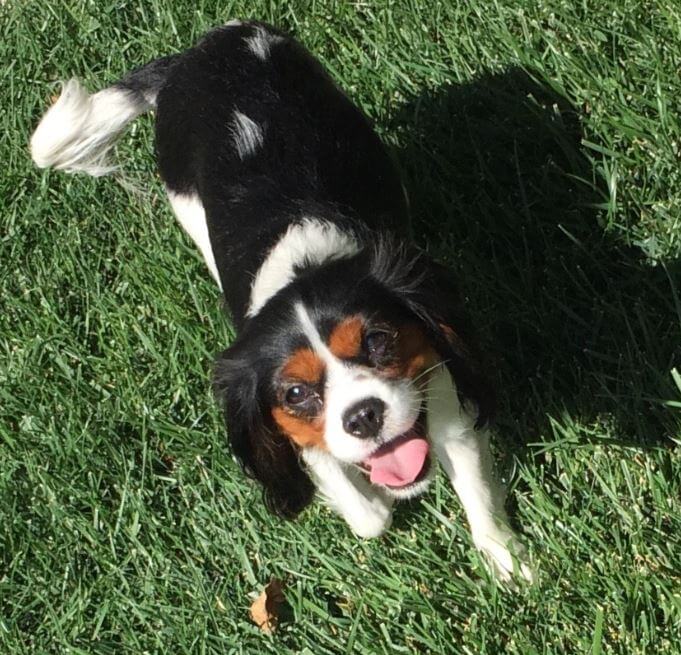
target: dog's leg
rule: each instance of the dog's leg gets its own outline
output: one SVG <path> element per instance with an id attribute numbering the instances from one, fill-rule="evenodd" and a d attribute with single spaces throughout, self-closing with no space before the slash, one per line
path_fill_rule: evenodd
<path id="1" fill-rule="evenodd" d="M 501 487 L 494 477 L 487 430 L 475 430 L 474 419 L 464 411 L 460 404 L 449 373 L 442 365 L 432 377 L 429 387 L 429 399 L 428 420 L 430 434 L 435 452 L 463 505 L 475 545 L 487 558 L 497 576 L 504 581 L 509 581 L 514 571 L 514 557 L 517 563 L 515 570 L 527 580 L 532 580 L 532 573 L 524 558 L 524 548 L 510 527 L 503 505 L 504 495 Z"/>
<path id="2" fill-rule="evenodd" d="M 390 527 L 392 519 L 392 508 L 393 500 L 377 488 L 370 485 L 360 471 L 350 466 L 344 466 L 334 458 L 325 452 L 315 448 L 303 450 L 303 457 L 314 482 L 331 507 L 343 517 L 355 534 L 364 538 L 377 537 Z"/>

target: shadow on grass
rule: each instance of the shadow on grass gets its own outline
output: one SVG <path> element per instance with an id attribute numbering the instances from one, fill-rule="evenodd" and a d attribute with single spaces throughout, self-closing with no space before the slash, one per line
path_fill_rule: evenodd
<path id="1" fill-rule="evenodd" d="M 582 144 L 581 116 L 569 101 L 518 68 L 488 76 L 464 85 L 447 86 L 423 93 L 396 111 L 391 129 L 400 138 L 399 160 L 410 197 L 417 240 L 458 274 L 472 317 L 480 328 L 499 394 L 498 432 L 518 447 L 551 433 L 552 418 L 565 427 L 575 420 L 587 426 L 586 439 L 615 439 L 620 443 L 650 445 L 666 441 L 675 421 L 660 401 L 676 398 L 669 371 L 681 355 L 680 322 L 670 281 L 679 274 L 678 262 L 655 266 L 643 261 L 640 251 L 614 241 L 601 224 L 608 196 L 598 160 L 587 155 Z"/>

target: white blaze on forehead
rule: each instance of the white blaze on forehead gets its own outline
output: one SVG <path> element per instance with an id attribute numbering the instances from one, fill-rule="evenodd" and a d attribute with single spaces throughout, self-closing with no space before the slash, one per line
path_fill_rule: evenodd
<path id="1" fill-rule="evenodd" d="M 351 256 L 359 252 L 360 247 L 356 239 L 352 234 L 343 231 L 335 225 L 322 220 L 306 219 L 301 222 L 290 226 L 286 232 L 267 255 L 252 284 L 250 300 L 247 316 L 255 316 L 272 297 L 294 280 L 297 268 L 307 265 L 319 265 L 329 261 Z"/>
<path id="2" fill-rule="evenodd" d="M 342 361 L 335 356 L 324 342 L 303 303 L 296 303 L 295 310 L 299 324 L 310 345 L 323 361 L 326 368 L 326 379 L 324 403 L 325 421 L 325 442 L 332 455 L 346 462 L 358 462 L 367 458 L 379 446 L 375 439 L 361 439 L 348 434 L 343 427 L 343 415 L 350 406 L 364 398 L 380 398 L 386 407 L 380 438 L 387 441 L 405 432 L 412 427 L 418 416 L 421 400 L 419 392 L 406 380 L 384 380 L 367 368 Z"/>
<path id="3" fill-rule="evenodd" d="M 258 147 L 262 146 L 264 137 L 262 129 L 258 124 L 240 111 L 235 110 L 233 114 L 233 123 L 234 141 L 239 157 L 243 159 L 248 156 L 254 154 Z"/>
<path id="4" fill-rule="evenodd" d="M 335 365 L 336 359 L 322 339 L 307 310 L 301 302 L 295 304 L 295 310 L 300 326 L 313 349 L 321 356 L 327 366 L 330 364 Z"/>

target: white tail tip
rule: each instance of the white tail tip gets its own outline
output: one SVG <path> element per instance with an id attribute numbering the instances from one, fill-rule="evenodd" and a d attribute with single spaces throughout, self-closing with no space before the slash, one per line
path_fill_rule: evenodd
<path id="1" fill-rule="evenodd" d="M 116 138 L 128 123 L 150 106 L 133 93 L 121 88 L 111 87 L 91 95 L 74 78 L 63 85 L 61 95 L 43 117 L 31 138 L 30 148 L 33 161 L 41 168 L 52 167 L 71 172 L 83 171 L 93 176 L 100 176 L 111 172 L 117 168 L 108 162 L 107 156 Z"/>

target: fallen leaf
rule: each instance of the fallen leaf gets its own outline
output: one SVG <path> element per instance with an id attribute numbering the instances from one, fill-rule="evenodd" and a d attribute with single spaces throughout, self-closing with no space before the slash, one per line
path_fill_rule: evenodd
<path id="1" fill-rule="evenodd" d="M 278 615 L 280 607 L 285 601 L 283 590 L 283 584 L 280 580 L 273 578 L 264 590 L 252 604 L 250 608 L 250 615 L 255 624 L 264 632 L 270 634 L 276 629 L 278 621 Z"/>

